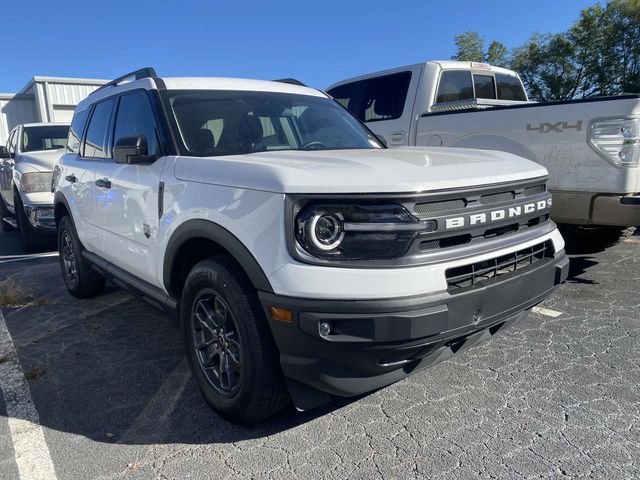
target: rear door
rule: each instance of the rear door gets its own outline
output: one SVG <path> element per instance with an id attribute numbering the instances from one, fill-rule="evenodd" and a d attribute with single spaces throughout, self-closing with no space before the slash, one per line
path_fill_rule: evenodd
<path id="1" fill-rule="evenodd" d="M 101 237 L 101 245 L 100 256 L 141 279 L 151 282 L 153 278 L 150 274 L 156 270 L 151 252 L 158 233 L 159 217 L 159 188 L 160 178 L 166 158 L 162 154 L 156 123 L 148 94 L 143 90 L 137 90 L 120 95 L 116 110 L 114 125 L 111 136 L 110 145 L 116 145 L 119 140 L 126 137 L 146 136 L 149 155 L 156 160 L 148 164 L 121 164 L 114 162 L 111 151 L 108 159 L 96 166 L 95 198 L 97 222 Z"/>
<path id="2" fill-rule="evenodd" d="M 376 134 L 383 137 L 388 146 L 405 146 L 409 144 L 410 136 L 410 127 L 413 114 L 413 110 L 421 69 L 417 67 L 365 79 L 341 85 L 328 91 L 335 99 L 346 107 L 370 128 Z"/>

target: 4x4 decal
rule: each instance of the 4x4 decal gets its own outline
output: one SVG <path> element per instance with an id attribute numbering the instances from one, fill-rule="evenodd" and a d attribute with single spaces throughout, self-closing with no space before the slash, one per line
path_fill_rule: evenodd
<path id="1" fill-rule="evenodd" d="M 540 133 L 559 132 L 561 133 L 564 130 L 568 130 L 573 129 L 577 131 L 582 131 L 582 126 L 583 124 L 581 120 L 577 120 L 575 124 L 572 124 L 568 121 L 564 121 L 553 123 L 541 123 L 537 125 L 527 124 L 526 131 L 536 131 Z"/>

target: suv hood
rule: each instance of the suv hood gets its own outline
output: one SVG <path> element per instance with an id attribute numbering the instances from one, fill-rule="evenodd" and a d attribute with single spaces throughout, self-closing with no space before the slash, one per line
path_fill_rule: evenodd
<path id="1" fill-rule="evenodd" d="M 36 151 L 18 154 L 16 160 L 16 168 L 25 170 L 28 169 L 32 171 L 45 172 L 53 171 L 55 165 L 58 159 L 65 153 L 65 149 L 52 150 Z"/>
<path id="2" fill-rule="evenodd" d="M 364 150 L 296 151 L 275 151 L 225 157 L 178 157 L 175 166 L 175 174 L 178 179 L 189 181 L 284 193 L 395 193 L 443 190 L 508 182 L 546 176 L 548 171 L 539 164 L 508 153 L 496 151 L 450 148 L 407 147 L 396 149 Z"/>

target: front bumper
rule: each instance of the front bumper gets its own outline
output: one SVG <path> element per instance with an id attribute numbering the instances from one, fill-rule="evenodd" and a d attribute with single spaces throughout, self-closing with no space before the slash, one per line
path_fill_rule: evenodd
<path id="1" fill-rule="evenodd" d="M 55 231 L 56 227 L 54 215 L 53 205 L 29 205 L 25 204 L 24 206 L 25 214 L 31 225 L 36 230 L 46 232 Z"/>
<path id="2" fill-rule="evenodd" d="M 295 404 L 302 410 L 327 402 L 329 395 L 354 396 L 383 387 L 406 377 L 417 370 L 441 361 L 458 352 L 489 338 L 505 327 L 526 316 L 529 309 L 547 297 L 568 276 L 569 262 L 564 250 L 522 271 L 501 279 L 454 294 L 443 292 L 417 297 L 377 300 L 314 300 L 286 297 L 260 292 L 260 299 L 280 353 L 280 362 Z M 292 311 L 291 322 L 278 321 L 271 318 L 270 306 Z M 320 335 L 320 325 L 323 321 L 330 324 L 332 333 L 326 336 Z"/>

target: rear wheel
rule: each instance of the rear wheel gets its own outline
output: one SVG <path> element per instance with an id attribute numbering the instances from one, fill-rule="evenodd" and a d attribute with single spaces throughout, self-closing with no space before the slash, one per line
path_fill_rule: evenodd
<path id="1" fill-rule="evenodd" d="M 188 275 L 183 292 L 181 306 L 181 319 L 187 356 L 192 373 L 207 403 L 222 417 L 236 423 L 253 423 L 276 414 L 289 403 L 288 393 L 280 367 L 278 352 L 265 319 L 255 290 L 239 267 L 227 256 L 215 256 L 197 264 Z"/>
<path id="2" fill-rule="evenodd" d="M 2 197 L 0 195 L 0 222 L 2 231 L 12 231 L 16 229 L 10 224 L 2 220 L 5 218 L 12 217 L 12 214 L 8 210 Z"/>
<path id="3" fill-rule="evenodd" d="M 83 248 L 78 237 L 73 224 L 69 217 L 65 216 L 61 221 L 58 227 L 58 245 L 60 264 L 63 277 L 66 287 L 71 295 L 78 298 L 87 298 L 95 296 L 99 294 L 104 290 L 106 279 L 101 275 L 92 269 L 91 265 L 82 255 Z"/>

